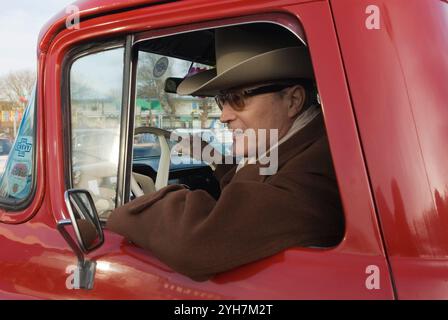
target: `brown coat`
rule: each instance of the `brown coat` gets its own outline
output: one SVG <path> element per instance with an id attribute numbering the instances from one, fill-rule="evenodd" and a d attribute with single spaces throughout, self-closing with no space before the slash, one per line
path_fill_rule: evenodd
<path id="1" fill-rule="evenodd" d="M 217 201 L 204 190 L 191 191 L 180 185 L 171 185 L 152 194 L 141 197 L 115 210 L 112 214 L 107 225 L 109 229 L 122 235 L 136 244 L 152 252 L 155 256 L 178 272 L 197 280 L 204 280 L 213 275 L 274 254 L 292 246 L 334 246 L 342 239 L 344 228 L 342 209 L 322 117 L 320 114 L 308 125 L 279 146 L 278 156 L 279 162 L 278 172 L 271 176 L 260 176 L 258 164 L 247 165 L 235 174 L 236 166 L 218 166 L 215 173 L 220 180 L 222 192 L 220 197 Z"/>

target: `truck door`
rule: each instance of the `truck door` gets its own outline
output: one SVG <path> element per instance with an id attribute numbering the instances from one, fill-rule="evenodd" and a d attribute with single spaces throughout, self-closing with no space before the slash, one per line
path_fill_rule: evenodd
<path id="1" fill-rule="evenodd" d="M 394 299 L 394 293 L 358 133 L 358 126 L 352 106 L 330 5 L 323 1 L 249 2 L 241 0 L 233 3 L 232 7 L 226 7 L 224 1 L 214 1 L 197 7 L 197 1 L 185 1 L 145 7 L 83 20 L 82 28 L 62 31 L 53 39 L 41 61 L 45 65 L 43 99 L 38 107 L 45 115 L 45 152 L 39 156 L 45 157 L 46 205 L 35 218 L 25 222 L 28 234 L 20 233 L 16 252 L 25 252 L 30 244 L 24 238 L 36 230 L 47 230 L 36 245 L 39 249 L 38 257 L 28 254 L 34 270 L 46 270 L 48 275 L 30 281 L 20 280 L 25 295 L 52 297 L 101 298 L 262 299 L 328 299 Z M 78 186 L 89 190 L 94 197 L 98 211 L 105 212 L 122 203 L 131 182 L 126 168 L 131 160 L 129 143 L 132 139 L 132 122 L 135 104 L 133 99 L 138 60 L 135 48 L 136 40 L 148 37 L 162 37 L 173 32 L 184 32 L 259 21 L 282 26 L 292 31 L 309 46 L 345 216 L 345 237 L 339 245 L 333 248 L 292 248 L 273 256 L 218 275 L 206 282 L 196 282 L 175 272 L 147 252 L 130 243 L 122 237 L 105 230 L 105 244 L 87 257 L 97 263 L 94 288 L 90 290 L 78 290 L 71 285 L 76 258 L 55 228 L 56 222 L 69 216 L 64 201 L 64 190 Z M 15 226 L 1 224 L 1 236 L 12 242 Z M 19 278 L 21 271 L 29 279 L 33 274 L 29 271 L 17 267 L 14 274 Z M 9 271 L 19 264 L 20 258 L 11 265 Z"/>
<path id="2" fill-rule="evenodd" d="M 345 211 L 346 233 L 344 240 L 337 247 L 330 249 L 293 248 L 274 256 L 219 275 L 207 282 L 196 282 L 175 272 L 143 250 L 130 243 L 121 237 L 106 230 L 106 245 L 93 258 L 98 260 L 99 266 L 94 295 L 116 295 L 120 297 L 215 298 L 394 298 L 389 270 L 378 225 L 354 115 L 351 104 L 330 7 L 326 2 L 313 2 L 284 6 L 285 15 L 263 14 L 257 18 L 260 9 L 253 8 L 250 15 L 245 14 L 241 7 L 235 6 L 231 19 L 215 17 L 215 21 L 204 25 L 203 19 L 195 18 L 188 4 L 178 8 L 177 16 L 191 16 L 191 21 L 198 22 L 177 30 L 183 32 L 206 27 L 211 28 L 224 25 L 261 20 L 290 27 L 303 36 L 309 46 L 315 71 L 334 163 Z M 118 142 L 129 139 L 124 134 L 132 130 L 122 127 L 129 125 L 132 112 L 126 115 L 127 109 L 134 107 L 117 93 L 135 87 L 132 83 L 132 72 L 128 79 L 131 84 L 126 84 L 126 71 L 122 77 L 121 68 L 132 71 L 137 58 L 132 50 L 134 42 L 144 36 L 140 33 L 129 38 L 115 48 L 104 44 L 86 52 L 80 51 L 79 58 L 66 58 L 73 62 L 70 71 L 64 76 L 70 76 L 71 96 L 67 101 L 70 105 L 71 134 L 79 143 L 76 150 L 71 149 L 71 167 L 66 168 L 65 175 L 72 174 L 70 183 L 81 185 L 95 195 L 100 195 L 97 205 L 100 210 L 113 207 L 117 200 L 116 190 L 125 190 L 128 181 L 121 176 L 125 157 L 120 156 L 129 149 Z M 87 173 L 76 173 L 75 161 L 90 161 L 93 169 Z M 160 32 L 159 37 L 164 35 L 163 30 L 155 28 L 147 32 Z M 210 4 L 209 12 L 219 12 L 214 6 L 219 4 Z M 88 101 L 93 98 L 103 102 L 95 104 Z M 135 20 L 139 15 L 138 9 L 134 13 Z M 115 22 L 120 26 L 125 22 Z"/>

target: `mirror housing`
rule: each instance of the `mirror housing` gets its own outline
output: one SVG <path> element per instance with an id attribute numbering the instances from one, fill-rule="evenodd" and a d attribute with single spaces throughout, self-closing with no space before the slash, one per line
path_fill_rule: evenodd
<path id="1" fill-rule="evenodd" d="M 91 195 L 87 190 L 75 189 L 70 189 L 65 192 L 65 200 L 70 217 L 71 223 L 75 232 L 78 244 L 83 253 L 89 253 L 100 247 L 104 242 L 104 235 L 98 214 Z"/>
<path id="2" fill-rule="evenodd" d="M 185 79 L 183 78 L 170 77 L 165 80 L 165 84 L 164 91 L 167 93 L 172 93 L 176 94 L 177 92 L 178 85 Z"/>

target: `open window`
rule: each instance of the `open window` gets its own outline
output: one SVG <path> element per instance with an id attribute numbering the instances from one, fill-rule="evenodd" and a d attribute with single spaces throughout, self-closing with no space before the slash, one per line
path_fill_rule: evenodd
<path id="1" fill-rule="evenodd" d="M 87 189 L 92 195 L 100 217 L 106 220 L 111 211 L 128 200 L 154 192 L 170 184 L 182 184 L 192 190 L 203 189 L 218 201 L 221 192 L 219 182 L 214 172 L 216 166 L 173 152 L 174 141 L 171 134 L 188 135 L 200 133 L 213 147 L 224 155 L 233 152 L 232 133 L 227 132 L 225 124 L 220 121 L 221 111 L 213 97 L 177 95 L 175 88 L 181 80 L 190 75 L 216 67 L 215 48 L 215 29 L 199 29 L 201 30 L 154 37 L 143 33 L 130 43 L 114 43 L 89 46 L 74 53 L 67 65 L 69 93 L 68 131 L 70 152 L 68 185 L 72 188 Z M 303 34 L 289 30 L 277 24 L 267 23 L 244 24 L 246 29 L 262 33 L 272 31 L 287 34 L 295 46 L 306 47 Z M 127 78 L 126 65 L 132 61 L 131 76 Z M 122 159 L 131 159 L 128 171 Z M 121 190 L 129 190 L 128 199 L 122 196 Z M 126 98 L 128 86 L 132 97 L 127 103 Z M 170 81 L 174 81 L 174 89 L 170 87 Z"/>
<path id="2" fill-rule="evenodd" d="M 215 149 L 225 155 L 234 149 L 232 135 L 220 121 L 221 111 L 213 97 L 177 95 L 175 88 L 182 79 L 190 75 L 216 67 L 214 42 L 216 28 L 158 36 L 141 34 L 128 39 L 127 43 L 118 43 L 86 47 L 74 54 L 67 65 L 69 90 L 69 137 L 70 157 L 68 162 L 70 170 L 68 184 L 71 188 L 88 189 L 92 195 L 100 217 L 105 220 L 116 206 L 140 196 L 152 193 L 170 184 L 182 184 L 192 190 L 203 189 L 218 201 L 221 192 L 219 181 L 214 173 L 215 165 L 173 152 L 173 146 L 178 142 L 172 139 L 172 134 L 185 135 L 201 133 Z M 269 23 L 244 24 L 244 28 L 262 33 L 273 30 L 277 32 L 287 34 L 294 46 L 306 47 L 303 34 L 297 30 L 293 32 L 277 24 Z M 126 100 L 127 90 L 131 91 L 129 101 Z M 130 164 L 124 163 L 125 159 L 131 159 Z M 130 191 L 124 197 L 122 190 Z M 317 98 L 317 91 L 311 93 Z"/>
<path id="3" fill-rule="evenodd" d="M 179 156 L 172 152 L 169 158 L 164 158 L 160 139 L 163 134 L 168 139 L 168 133 L 174 132 L 188 134 L 200 132 L 210 140 L 215 148 L 225 155 L 232 156 L 233 144 L 232 133 L 226 130 L 226 125 L 220 121 L 221 111 L 213 97 L 177 94 L 175 88 L 184 78 L 216 66 L 215 49 L 215 34 L 217 29 L 202 29 L 195 31 L 178 33 L 162 36 L 149 33 L 137 36 L 133 47 L 136 66 L 134 92 L 134 129 L 132 175 L 128 183 L 140 186 L 139 195 L 158 191 L 157 182 L 160 171 L 169 168 L 169 173 L 165 184 L 185 184 L 192 190 L 201 189 L 206 191 L 216 199 L 220 196 L 219 182 L 214 175 L 214 167 L 207 163 L 188 158 L 179 160 Z M 252 23 L 243 25 L 243 28 L 261 33 L 273 31 L 284 34 L 291 38 L 291 45 L 306 47 L 303 33 L 298 30 L 293 32 L 280 25 L 271 23 Z M 316 83 L 307 89 L 307 96 L 311 96 L 317 104 L 319 100 Z M 145 127 L 149 131 L 160 129 L 166 131 L 165 134 L 145 131 Z M 171 151 L 175 142 L 167 140 Z M 131 200 L 137 196 L 134 191 Z"/>

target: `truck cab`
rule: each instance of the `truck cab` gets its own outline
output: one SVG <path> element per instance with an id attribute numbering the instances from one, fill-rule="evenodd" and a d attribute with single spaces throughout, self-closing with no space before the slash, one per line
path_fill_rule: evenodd
<path id="1" fill-rule="evenodd" d="M 448 3 L 444 0 L 374 0 L 225 0 L 209 1 L 96 0 L 78 2 L 52 19 L 41 31 L 37 50 L 38 68 L 37 82 L 0 180 L 0 298 L 53 299 L 448 299 L 448 288 L 448 149 L 444 147 L 448 138 L 448 89 Z M 215 29 L 244 24 L 257 24 L 282 29 L 294 35 L 310 52 L 346 223 L 344 237 L 337 246 L 329 248 L 291 248 L 277 254 L 219 274 L 206 281 L 198 282 L 176 272 L 148 252 L 107 229 L 105 225 L 111 210 L 133 200 L 135 181 L 142 193 L 151 193 L 169 184 L 184 184 L 219 197 L 219 185 L 213 177 L 213 168 L 202 162 L 178 165 L 162 151 L 168 145 L 166 131 L 190 132 L 220 128 L 219 110 L 213 100 L 200 97 L 181 97 L 169 93 L 165 87 L 167 79 L 185 77 L 192 69 L 206 69 L 214 65 L 212 44 Z M 69 190 L 88 190 L 92 211 L 97 213 L 91 220 L 99 235 L 96 246 L 85 248 L 73 218 Z M 227 136 L 212 137 L 218 147 L 228 149 Z"/>

